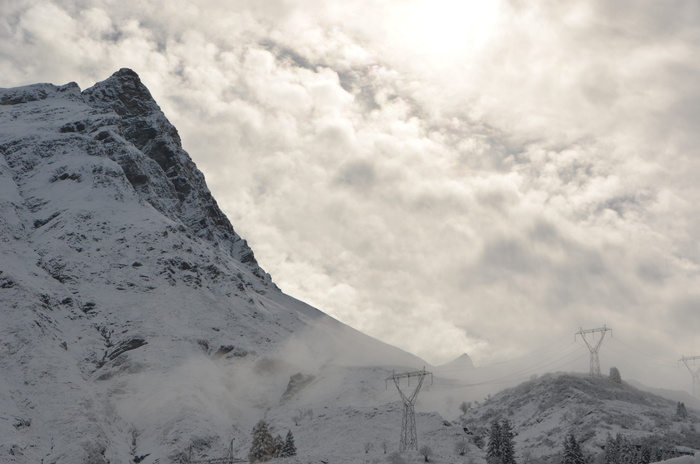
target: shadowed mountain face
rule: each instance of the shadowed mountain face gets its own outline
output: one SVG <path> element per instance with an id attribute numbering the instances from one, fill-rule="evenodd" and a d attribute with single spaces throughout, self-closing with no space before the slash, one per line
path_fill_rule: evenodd
<path id="1" fill-rule="evenodd" d="M 62 86 L 43 84 L 0 90 L 0 324 L 0 462 L 104 463 L 125 462 L 147 455 L 140 462 L 165 462 L 197 443 L 196 451 L 229 444 L 232 423 L 245 425 L 260 418 L 264 410 L 278 405 L 291 377 L 301 373 L 317 386 L 297 385 L 284 399 L 293 408 L 296 391 L 324 385 L 319 370 L 329 366 L 422 365 L 422 361 L 352 330 L 311 307 L 281 293 L 257 263 L 252 251 L 234 230 L 205 185 L 204 177 L 181 146 L 179 137 L 134 71 L 124 69 L 83 92 L 73 83 Z"/>
<path id="2" fill-rule="evenodd" d="M 120 150 L 114 149 L 107 150 L 114 154 L 113 159 L 120 164 L 127 178 L 140 198 L 171 219 L 181 222 L 198 237 L 204 238 L 226 251 L 242 263 L 250 263 L 250 268 L 257 274 L 262 275 L 250 248 L 236 233 L 228 220 L 218 207 L 205 184 L 203 176 L 183 149 L 176 129 L 169 123 L 148 91 L 133 71 L 124 68 L 106 80 L 81 93 L 92 108 L 112 110 L 119 116 L 120 135 L 144 156 L 137 156 L 133 153 L 125 153 L 120 156 L 116 155 Z M 109 130 L 102 132 L 102 143 L 109 144 Z"/>

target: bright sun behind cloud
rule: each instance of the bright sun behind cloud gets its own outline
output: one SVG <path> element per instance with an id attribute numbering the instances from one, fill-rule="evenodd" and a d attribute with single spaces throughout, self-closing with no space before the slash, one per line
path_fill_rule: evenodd
<path id="1" fill-rule="evenodd" d="M 414 4 L 406 20 L 406 34 L 407 40 L 418 53 L 436 56 L 446 56 L 479 50 L 489 38 L 497 22 L 499 10 L 499 0 L 419 0 Z"/>

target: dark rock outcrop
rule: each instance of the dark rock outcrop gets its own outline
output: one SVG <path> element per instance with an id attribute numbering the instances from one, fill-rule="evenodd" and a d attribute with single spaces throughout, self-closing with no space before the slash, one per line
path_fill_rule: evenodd
<path id="1" fill-rule="evenodd" d="M 113 130 L 138 150 L 110 150 L 111 156 L 122 167 L 127 178 L 141 198 L 172 219 L 181 221 L 197 236 L 216 243 L 240 261 L 251 265 L 260 276 L 269 277 L 258 268 L 253 252 L 247 244 L 235 231 L 206 186 L 203 176 L 189 156 L 182 148 L 181 140 L 176 129 L 167 119 L 137 74 L 129 69 L 123 68 L 107 79 L 82 92 L 86 101 L 93 107 L 111 109 L 119 116 L 118 125 Z M 106 144 L 115 145 L 115 134 L 102 131 L 96 136 Z"/>

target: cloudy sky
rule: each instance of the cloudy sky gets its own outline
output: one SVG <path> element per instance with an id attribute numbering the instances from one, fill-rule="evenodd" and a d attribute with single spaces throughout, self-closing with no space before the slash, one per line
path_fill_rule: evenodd
<path id="1" fill-rule="evenodd" d="M 281 289 L 372 335 L 440 364 L 466 351 L 480 365 L 518 357 L 562 340 L 571 341 L 579 327 L 613 326 L 615 336 L 648 371 L 652 357 L 673 366 L 681 356 L 700 355 L 700 150 L 700 4 L 694 0 L 583 0 L 579 1 L 533 0 L 233 0 L 229 1 L 153 0 L 1 0 L 0 5 L 0 87 L 75 81 L 84 89 L 124 66 L 136 70 L 183 137 L 184 146 L 205 174 L 213 194 Z M 673 367 L 688 384 L 691 376 Z M 603 347 L 600 364 L 607 366 Z"/>

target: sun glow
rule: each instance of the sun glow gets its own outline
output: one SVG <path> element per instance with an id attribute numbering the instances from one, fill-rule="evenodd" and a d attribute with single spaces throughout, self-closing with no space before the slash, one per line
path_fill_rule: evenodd
<path id="1" fill-rule="evenodd" d="M 492 33 L 498 19 L 499 5 L 499 0 L 418 0 L 414 5 L 407 23 L 408 28 L 406 32 L 408 40 L 417 51 L 423 54 L 438 55 L 451 55 L 466 52 L 475 51 L 481 49 Z"/>

